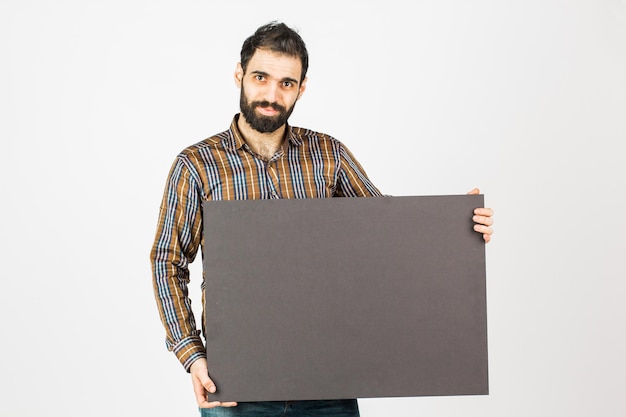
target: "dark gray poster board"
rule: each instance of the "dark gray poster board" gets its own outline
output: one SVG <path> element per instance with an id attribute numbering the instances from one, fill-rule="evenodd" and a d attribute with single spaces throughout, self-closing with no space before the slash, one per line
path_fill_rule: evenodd
<path id="1" fill-rule="evenodd" d="M 254 401 L 488 394 L 485 252 L 483 238 L 472 230 L 472 209 L 484 206 L 483 195 L 228 201 L 205 202 L 203 209 L 206 330 L 209 371 L 219 390 L 213 398 L 224 401 Z"/>

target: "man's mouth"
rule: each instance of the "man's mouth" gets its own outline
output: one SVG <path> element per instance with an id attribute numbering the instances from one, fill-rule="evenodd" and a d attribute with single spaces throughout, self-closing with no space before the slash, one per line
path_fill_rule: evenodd
<path id="1" fill-rule="evenodd" d="M 271 116 L 275 115 L 279 113 L 279 110 L 275 109 L 272 105 L 264 106 L 260 106 L 260 105 L 256 107 L 260 113 L 267 116 Z"/>

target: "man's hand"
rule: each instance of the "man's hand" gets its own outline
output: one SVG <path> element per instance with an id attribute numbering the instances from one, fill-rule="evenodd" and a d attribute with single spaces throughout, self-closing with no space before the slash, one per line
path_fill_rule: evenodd
<path id="1" fill-rule="evenodd" d="M 492 226 L 494 222 L 493 217 L 493 210 L 490 208 L 476 208 L 474 211 L 473 221 L 477 224 L 474 225 L 474 230 L 479 233 L 483 233 L 483 238 L 486 243 L 490 242 L 493 232 L 493 228 Z M 480 194 L 480 190 L 477 187 L 467 193 L 473 195 Z"/>
<path id="2" fill-rule="evenodd" d="M 236 406 L 237 402 L 220 402 L 218 401 L 208 402 L 208 395 L 216 392 L 216 386 L 210 378 L 208 372 L 207 361 L 203 358 L 197 360 L 192 363 L 190 370 L 194 391 L 199 408 L 228 407 Z"/>

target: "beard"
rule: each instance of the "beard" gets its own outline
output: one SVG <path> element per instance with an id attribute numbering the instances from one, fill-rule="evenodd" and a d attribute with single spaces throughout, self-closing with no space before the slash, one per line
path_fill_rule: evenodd
<path id="1" fill-rule="evenodd" d="M 240 101 L 240 110 L 248 124 L 255 130 L 261 133 L 270 133 L 275 131 L 285 124 L 295 108 L 295 102 L 289 109 L 277 103 L 271 103 L 267 101 L 256 101 L 248 102 L 244 89 L 242 84 L 241 88 Z M 280 113 L 272 117 L 258 114 L 254 111 L 256 107 L 270 107 Z"/>

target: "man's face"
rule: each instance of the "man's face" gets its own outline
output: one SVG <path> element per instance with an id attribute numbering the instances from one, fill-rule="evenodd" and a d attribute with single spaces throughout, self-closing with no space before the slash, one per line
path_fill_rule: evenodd
<path id="1" fill-rule="evenodd" d="M 297 100 L 304 91 L 306 80 L 300 83 L 300 79 L 302 67 L 298 58 L 275 53 L 270 51 L 258 49 L 250 60 L 245 75 L 239 63 L 235 75 L 236 82 L 241 87 L 240 102 L 241 113 L 249 125 L 254 129 L 262 133 L 274 132 L 286 123 L 294 108 Z"/>

